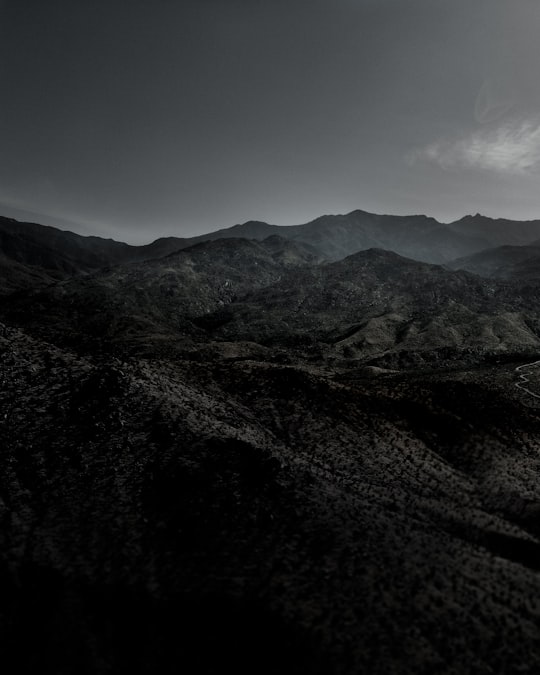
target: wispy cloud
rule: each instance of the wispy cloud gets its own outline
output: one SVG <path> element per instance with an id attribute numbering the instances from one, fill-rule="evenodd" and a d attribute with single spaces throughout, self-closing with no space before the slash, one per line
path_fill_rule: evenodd
<path id="1" fill-rule="evenodd" d="M 439 140 L 411 153 L 408 159 L 413 163 L 420 161 L 433 162 L 446 169 L 457 168 L 474 168 L 512 174 L 521 174 L 537 171 L 540 167 L 540 119 L 533 120 L 513 120 L 495 128 L 478 130 L 465 137 L 452 140 Z"/>

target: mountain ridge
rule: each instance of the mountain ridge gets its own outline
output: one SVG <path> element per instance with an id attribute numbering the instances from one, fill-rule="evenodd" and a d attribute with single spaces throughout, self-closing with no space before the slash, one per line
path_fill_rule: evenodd
<path id="1" fill-rule="evenodd" d="M 275 234 L 312 248 L 320 258 L 335 261 L 367 248 L 383 248 L 420 261 L 436 263 L 448 263 L 498 245 L 529 244 L 540 238 L 540 221 L 511 221 L 504 219 L 491 219 L 481 215 L 467 216 L 452 223 L 445 224 L 425 215 L 400 216 L 372 214 L 358 209 L 347 214 L 339 215 L 324 215 L 302 225 L 280 226 L 252 220 L 241 224 L 192 237 L 162 237 L 140 246 L 94 236 L 83 236 L 67 230 L 0 217 L 0 253 L 20 264 L 38 268 L 65 277 L 82 274 L 113 265 L 159 258 L 203 241 L 238 237 L 261 240 Z"/>
<path id="2" fill-rule="evenodd" d="M 433 361 L 442 350 L 447 352 L 446 359 L 477 361 L 490 354 L 527 353 L 540 348 L 540 328 L 535 309 L 540 299 L 540 290 L 516 288 L 503 281 L 484 279 L 471 273 L 409 259 L 390 251 L 374 248 L 358 252 L 339 261 L 322 263 L 312 249 L 274 235 L 262 241 L 229 238 L 200 242 L 162 258 L 116 266 L 38 289 L 27 291 L 5 300 L 2 315 L 9 321 L 44 338 L 90 350 L 97 344 L 113 346 L 121 351 L 143 351 L 157 340 L 165 350 L 212 343 L 249 343 L 265 350 L 269 345 L 322 350 L 328 358 L 366 361 L 383 357 L 381 364 L 404 367 L 416 361 Z"/>
<path id="3" fill-rule="evenodd" d="M 451 269 L 462 269 L 487 278 L 511 280 L 519 282 L 540 280 L 540 241 L 535 241 L 528 245 L 506 245 L 487 249 L 471 255 L 451 261 L 447 266 Z"/>

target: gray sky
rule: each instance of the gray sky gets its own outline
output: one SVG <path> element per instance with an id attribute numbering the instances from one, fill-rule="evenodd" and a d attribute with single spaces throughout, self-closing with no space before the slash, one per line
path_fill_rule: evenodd
<path id="1" fill-rule="evenodd" d="M 61 0 L 0 0 L 0 213 L 66 226 L 69 222 L 76 231 L 141 243 L 165 234 L 188 236 L 256 218 L 281 225 L 305 222 L 323 213 L 344 213 L 357 208 L 380 213 L 426 213 L 446 222 L 474 212 L 519 219 L 540 218 L 540 2 L 533 0 Z"/>

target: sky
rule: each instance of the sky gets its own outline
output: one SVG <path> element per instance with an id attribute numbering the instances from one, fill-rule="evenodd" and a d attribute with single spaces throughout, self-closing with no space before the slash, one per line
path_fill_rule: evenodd
<path id="1" fill-rule="evenodd" d="M 536 0 L 46 0 L 0 0 L 0 214 L 142 244 L 165 235 L 191 236 L 254 219 L 283 225 L 300 224 L 327 213 L 346 213 L 357 208 L 376 213 L 427 214 L 447 223 L 469 213 L 517 219 L 540 218 L 540 2 Z"/>

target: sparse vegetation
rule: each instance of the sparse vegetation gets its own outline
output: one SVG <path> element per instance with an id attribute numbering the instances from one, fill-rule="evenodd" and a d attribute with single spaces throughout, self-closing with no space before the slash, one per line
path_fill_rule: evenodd
<path id="1" fill-rule="evenodd" d="M 172 673 L 189 663 L 192 673 L 238 672 L 272 674 L 371 675 L 524 673 L 540 669 L 538 578 L 540 567 L 540 418 L 537 399 L 516 388 L 515 365 L 538 358 L 533 289 L 522 295 L 512 288 L 373 250 L 334 264 L 312 266 L 308 252 L 275 238 L 266 243 L 228 241 L 200 245 L 162 260 L 117 267 L 5 298 L 0 329 L 1 581 L 5 599 L 0 615 L 2 639 L 21 673 Z M 538 388 L 534 369 L 529 369 L 529 387 Z"/>

